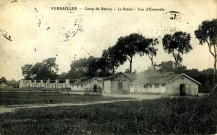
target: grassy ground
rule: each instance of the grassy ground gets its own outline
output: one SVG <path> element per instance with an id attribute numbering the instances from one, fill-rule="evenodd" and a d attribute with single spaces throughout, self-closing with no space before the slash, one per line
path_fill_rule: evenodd
<path id="1" fill-rule="evenodd" d="M 0 92 L 0 106 L 3 105 L 7 105 L 32 104 L 47 104 L 66 103 L 77 103 L 81 102 L 98 101 L 106 101 L 124 99 L 129 99 L 131 98 L 106 97 L 102 96 L 80 95 L 65 94 L 56 92 L 16 92 L 12 91 L 10 92 Z"/>
<path id="2" fill-rule="evenodd" d="M 216 133 L 216 109 L 216 98 L 205 98 L 207 99 L 199 98 L 162 98 L 158 99 L 152 100 L 133 101 L 96 105 L 91 105 L 83 107 L 79 106 L 69 107 L 55 107 L 49 108 L 27 109 L 21 109 L 13 113 L 0 114 L 0 131 L 2 135 L 7 134 L 25 135 L 26 134 L 48 134 L 52 135 L 59 134 L 57 135 L 66 134 L 137 134 L 211 134 Z"/>

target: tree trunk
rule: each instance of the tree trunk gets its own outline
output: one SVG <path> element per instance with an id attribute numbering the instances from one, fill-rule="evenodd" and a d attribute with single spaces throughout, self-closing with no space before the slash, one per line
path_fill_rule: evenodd
<path id="1" fill-rule="evenodd" d="M 214 44 L 214 67 L 213 80 L 213 88 L 216 84 L 215 80 L 216 78 L 216 65 L 217 59 L 216 46 Z"/>
<path id="2" fill-rule="evenodd" d="M 215 82 L 216 74 L 216 61 L 217 63 L 216 59 L 217 59 L 215 55 L 214 60 L 214 66 L 213 79 L 213 88 L 215 86 Z"/>
<path id="3" fill-rule="evenodd" d="M 50 79 L 51 77 L 51 66 L 49 70 L 50 70 Z"/>
<path id="4" fill-rule="evenodd" d="M 176 60 L 175 65 L 176 70 L 178 66 L 178 60 Z"/>
<path id="5" fill-rule="evenodd" d="M 178 62 L 178 58 L 176 56 L 174 52 L 174 49 L 172 53 L 175 60 L 175 69 L 177 69 Z"/>
<path id="6" fill-rule="evenodd" d="M 152 68 L 154 64 L 153 61 L 153 55 L 152 53 L 150 60 L 151 58 L 151 62 Z"/>
<path id="7" fill-rule="evenodd" d="M 112 74 L 116 73 L 115 72 L 115 67 L 113 66 L 112 70 Z"/>
<path id="8" fill-rule="evenodd" d="M 130 56 L 130 73 L 132 73 L 132 56 Z"/>
<path id="9" fill-rule="evenodd" d="M 217 60 L 216 62 L 217 58 L 217 55 L 215 43 L 213 46 L 214 48 L 214 52 L 212 52 L 212 48 L 210 47 L 212 47 L 210 43 L 212 42 L 210 41 L 209 43 L 208 40 L 205 41 L 207 42 L 209 49 L 209 51 L 214 58 L 214 67 L 213 71 L 214 69 L 213 76 L 213 83 L 212 83 L 214 87 L 215 83 L 216 71 L 216 64 Z"/>

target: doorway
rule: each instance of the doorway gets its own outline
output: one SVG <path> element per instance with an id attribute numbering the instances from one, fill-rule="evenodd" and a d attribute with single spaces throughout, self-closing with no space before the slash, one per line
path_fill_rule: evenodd
<path id="1" fill-rule="evenodd" d="M 94 85 L 94 92 L 97 92 L 97 85 Z"/>
<path id="2" fill-rule="evenodd" d="M 186 89 L 185 84 L 180 84 L 180 95 L 182 96 L 186 95 Z"/>

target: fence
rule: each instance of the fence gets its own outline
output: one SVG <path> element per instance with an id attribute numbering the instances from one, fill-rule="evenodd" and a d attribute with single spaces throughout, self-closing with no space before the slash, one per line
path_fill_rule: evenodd
<path id="1" fill-rule="evenodd" d="M 60 80 L 62 81 L 56 80 L 46 80 L 48 81 L 42 80 L 20 80 L 20 83 L 19 88 L 24 88 L 28 87 L 37 88 L 71 88 L 70 85 L 70 80 L 68 79 L 64 80 L 66 81 Z"/>

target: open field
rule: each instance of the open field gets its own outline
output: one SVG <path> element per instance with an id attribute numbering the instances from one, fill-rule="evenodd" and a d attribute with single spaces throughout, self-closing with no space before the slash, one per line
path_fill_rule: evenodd
<path id="1" fill-rule="evenodd" d="M 21 135 L 30 134 L 95 134 L 161 134 L 186 134 L 184 133 L 193 134 L 210 134 L 216 133 L 216 125 L 217 121 L 216 114 L 217 113 L 216 98 L 161 98 L 153 100 L 129 101 L 105 104 L 99 104 L 83 106 L 52 107 L 32 109 L 20 109 L 12 113 L 8 113 L 0 114 L 0 134 L 23 134 Z M 99 98 L 106 98 L 104 97 L 96 97 Z"/>
<path id="2" fill-rule="evenodd" d="M 130 99 L 129 97 L 127 98 L 119 97 L 115 97 L 92 95 L 83 95 L 65 94 L 57 92 L 16 92 L 10 91 L 12 92 L 0 92 L 0 106 L 4 105 L 5 106 L 10 105 L 14 105 L 33 104 L 49 104 L 68 103 L 78 103 L 82 102 L 99 101 L 110 101 L 117 100 Z"/>

